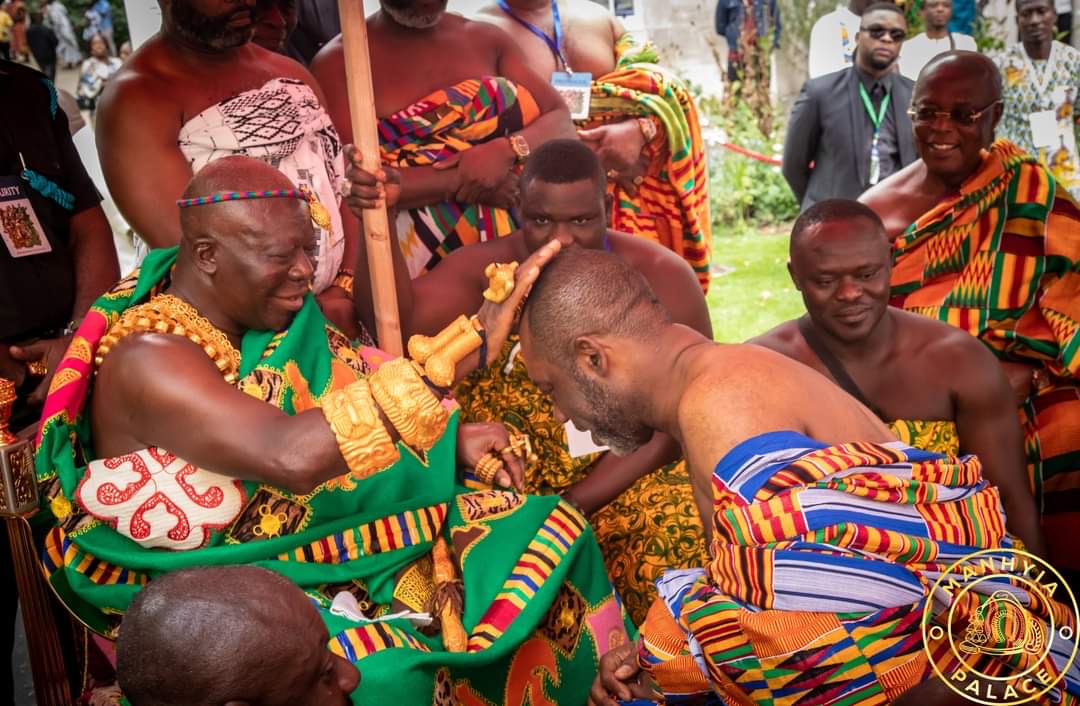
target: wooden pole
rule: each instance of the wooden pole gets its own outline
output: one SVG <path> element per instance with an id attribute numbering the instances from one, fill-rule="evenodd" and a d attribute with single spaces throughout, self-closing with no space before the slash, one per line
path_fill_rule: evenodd
<path id="1" fill-rule="evenodd" d="M 374 173 L 381 165 L 370 58 L 362 0 L 338 0 L 349 107 L 353 140 L 360 153 L 363 167 L 366 171 Z M 378 344 L 381 349 L 395 356 L 403 355 L 402 337 L 396 292 L 392 247 L 398 246 L 391 239 L 387 212 L 385 206 L 374 209 L 364 209 L 362 220 L 376 322 Z"/>

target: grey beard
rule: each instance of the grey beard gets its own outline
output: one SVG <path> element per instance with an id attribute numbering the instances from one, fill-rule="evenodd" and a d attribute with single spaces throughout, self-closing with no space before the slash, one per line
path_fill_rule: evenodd
<path id="1" fill-rule="evenodd" d="M 428 29 L 436 25 L 442 17 L 443 12 L 428 14 L 412 14 L 390 6 L 385 3 L 381 3 L 381 9 L 389 15 L 393 21 L 402 26 L 413 29 Z"/>

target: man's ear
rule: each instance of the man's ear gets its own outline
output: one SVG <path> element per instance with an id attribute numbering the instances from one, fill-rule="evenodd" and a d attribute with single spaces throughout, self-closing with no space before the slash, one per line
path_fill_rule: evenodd
<path id="1" fill-rule="evenodd" d="M 202 272 L 207 275 L 211 275 L 215 274 L 218 268 L 218 264 L 217 260 L 219 255 L 218 244 L 211 238 L 202 237 L 196 240 L 193 246 L 193 258 L 195 266 Z"/>
<path id="2" fill-rule="evenodd" d="M 796 290 L 802 292 L 799 281 L 795 273 L 790 257 L 786 266 L 791 280 Z"/>
<path id="3" fill-rule="evenodd" d="M 574 343 L 574 353 L 575 363 L 581 371 L 594 377 L 603 378 L 609 376 L 611 371 L 611 355 L 612 351 L 608 345 L 593 335 L 579 336 Z"/>

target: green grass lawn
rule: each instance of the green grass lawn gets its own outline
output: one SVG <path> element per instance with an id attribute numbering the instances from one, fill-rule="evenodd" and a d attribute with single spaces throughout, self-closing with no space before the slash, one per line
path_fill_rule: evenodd
<path id="1" fill-rule="evenodd" d="M 740 342 L 766 331 L 781 322 L 801 315 L 805 310 L 800 296 L 791 283 L 786 267 L 788 251 L 788 226 L 749 232 L 739 235 L 714 235 L 712 254 L 713 275 L 707 300 L 709 306 L 715 339 L 720 342 Z"/>

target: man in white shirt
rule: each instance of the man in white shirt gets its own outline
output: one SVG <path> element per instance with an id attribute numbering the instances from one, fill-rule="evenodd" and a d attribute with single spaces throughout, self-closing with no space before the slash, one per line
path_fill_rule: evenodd
<path id="1" fill-rule="evenodd" d="M 836 10 L 821 17 L 813 26 L 810 37 L 808 67 L 809 77 L 813 78 L 845 69 L 852 65 L 856 42 L 855 36 L 859 29 L 863 11 L 870 4 L 870 0 L 850 0 L 846 6 L 838 4 Z"/>
<path id="2" fill-rule="evenodd" d="M 901 50 L 899 65 L 901 73 L 914 81 L 924 66 L 934 57 L 947 51 L 958 50 L 978 51 L 974 38 L 968 35 L 949 31 L 948 26 L 952 16 L 952 0 L 925 0 L 921 11 L 924 19 L 925 31 L 906 41 Z"/>

